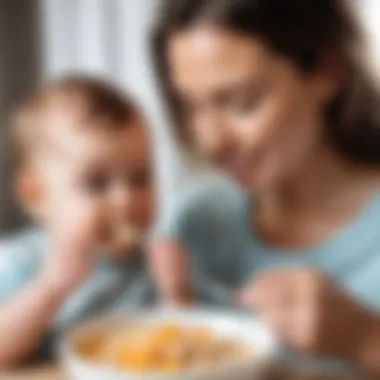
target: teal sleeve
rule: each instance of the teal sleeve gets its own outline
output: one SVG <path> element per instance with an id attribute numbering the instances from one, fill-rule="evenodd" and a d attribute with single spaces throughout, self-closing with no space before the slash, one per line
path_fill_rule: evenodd
<path id="1" fill-rule="evenodd" d="M 215 228 L 215 224 L 210 219 L 210 208 L 214 208 L 210 201 L 215 195 L 216 188 L 222 185 L 221 179 L 210 178 L 195 181 L 185 188 L 179 189 L 177 196 L 170 200 L 162 212 L 159 218 L 152 235 L 153 238 L 168 238 L 173 239 L 184 245 L 185 248 L 196 251 L 207 244 L 207 229 Z M 208 222 L 212 223 L 207 227 Z"/>
<path id="2" fill-rule="evenodd" d="M 217 237 L 222 238 L 221 234 L 226 233 L 231 223 L 240 222 L 234 219 L 241 217 L 241 208 L 244 201 L 242 194 L 238 189 L 234 183 L 225 177 L 215 176 L 196 180 L 185 188 L 179 189 L 177 196 L 173 199 L 169 201 L 160 216 L 152 234 L 153 238 L 160 237 L 165 237 L 177 239 L 186 246 L 194 246 L 207 245 L 208 238 Z"/>
<path id="3" fill-rule="evenodd" d="M 188 187 L 173 200 L 160 219 L 154 234 L 155 237 L 171 238 L 179 242 L 191 255 L 195 281 L 199 287 L 203 287 L 218 293 L 218 298 L 227 298 L 231 284 L 237 283 L 237 262 L 235 253 L 237 248 L 236 239 L 241 240 L 239 234 L 241 230 L 243 196 L 232 181 L 222 177 L 214 177 L 201 180 Z"/>
<path id="4" fill-rule="evenodd" d="M 4 302 L 10 299 L 26 286 L 37 274 L 41 265 L 42 253 L 42 236 L 36 231 L 32 230 L 25 233 L 20 234 L 12 238 L 0 240 L 0 301 Z"/>

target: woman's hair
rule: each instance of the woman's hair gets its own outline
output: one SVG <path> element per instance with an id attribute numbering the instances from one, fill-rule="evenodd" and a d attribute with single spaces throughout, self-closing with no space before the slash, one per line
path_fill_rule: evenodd
<path id="1" fill-rule="evenodd" d="M 369 69 L 362 63 L 366 58 L 366 48 L 360 27 L 348 2 L 343 0 L 164 0 L 162 12 L 153 34 L 153 57 L 164 94 L 168 103 L 170 113 L 181 137 L 186 140 L 186 131 L 184 127 L 171 83 L 167 60 L 167 47 L 169 39 L 173 34 L 201 24 L 207 24 L 262 41 L 274 51 L 293 61 L 302 73 L 307 74 L 316 69 L 328 52 L 337 52 L 345 65 L 345 76 L 339 92 L 326 109 L 326 124 L 327 134 L 336 150 L 351 160 L 367 164 L 380 164 L 380 100 L 377 87 Z"/>

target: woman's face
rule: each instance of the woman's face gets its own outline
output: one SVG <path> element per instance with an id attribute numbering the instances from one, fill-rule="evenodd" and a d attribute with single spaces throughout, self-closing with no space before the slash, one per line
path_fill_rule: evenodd
<path id="1" fill-rule="evenodd" d="M 292 63 L 283 57 L 272 52 L 258 41 L 215 29 L 200 27 L 173 35 L 169 42 L 169 64 L 172 83 L 179 99 L 190 134 L 200 152 L 207 155 L 220 167 L 233 175 L 247 190 L 254 191 L 266 190 L 293 175 L 319 148 L 322 137 L 322 120 L 323 110 L 333 91 L 333 81 L 321 73 L 306 75 L 301 73 Z"/>

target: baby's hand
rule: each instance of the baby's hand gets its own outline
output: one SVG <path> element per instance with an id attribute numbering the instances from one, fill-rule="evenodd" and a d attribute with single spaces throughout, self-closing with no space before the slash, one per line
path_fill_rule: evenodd
<path id="1" fill-rule="evenodd" d="M 88 277 L 91 273 L 94 265 L 94 251 L 96 248 L 99 237 L 99 232 L 98 223 L 99 217 L 89 206 L 88 210 L 84 205 L 79 207 L 63 210 L 52 231 L 52 242 L 50 255 L 42 274 L 42 279 L 48 283 L 59 295 L 67 296 L 81 285 Z"/>
<path id="2" fill-rule="evenodd" d="M 187 252 L 178 244 L 170 240 L 160 240 L 153 243 L 150 247 L 148 255 L 148 260 L 150 271 L 160 294 L 164 301 L 176 305 L 188 305 L 194 303 L 195 298 L 191 284 L 189 256 Z"/>

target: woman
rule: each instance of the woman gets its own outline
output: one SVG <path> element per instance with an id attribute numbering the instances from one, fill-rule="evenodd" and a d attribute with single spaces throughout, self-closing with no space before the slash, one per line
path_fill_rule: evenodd
<path id="1" fill-rule="evenodd" d="M 239 297 L 245 305 L 254 307 L 288 345 L 303 352 L 344 358 L 380 375 L 380 318 L 377 314 L 380 304 L 380 108 L 379 93 L 361 59 L 365 58 L 360 31 L 344 0 L 167 0 L 154 42 L 157 65 L 182 141 L 234 177 L 245 191 L 244 195 L 231 185 L 220 183 L 190 190 L 175 204 L 167 224 L 167 234 L 178 241 L 157 244 L 155 251 L 167 256 L 192 252 L 206 274 L 230 286 L 238 287 L 245 282 L 250 283 Z M 176 294 L 186 270 L 184 261 L 177 260 L 183 275 L 159 285 Z"/>

